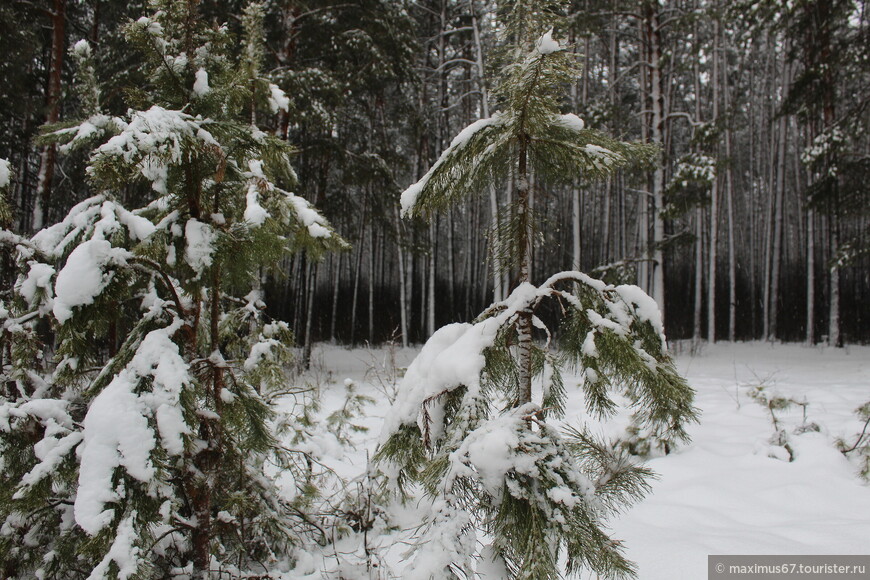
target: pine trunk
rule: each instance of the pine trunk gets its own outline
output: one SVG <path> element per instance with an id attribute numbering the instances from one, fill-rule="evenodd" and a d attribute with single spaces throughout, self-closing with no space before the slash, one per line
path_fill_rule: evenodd
<path id="1" fill-rule="evenodd" d="M 59 122 L 60 114 L 61 81 L 65 48 L 66 0 L 54 0 L 51 14 L 52 28 L 52 44 L 50 64 L 48 70 L 47 99 L 47 112 L 46 123 L 53 124 Z M 32 214 L 31 227 L 34 232 L 43 228 L 50 200 L 56 162 L 57 148 L 53 143 L 43 147 L 40 156 L 40 167 Z"/>

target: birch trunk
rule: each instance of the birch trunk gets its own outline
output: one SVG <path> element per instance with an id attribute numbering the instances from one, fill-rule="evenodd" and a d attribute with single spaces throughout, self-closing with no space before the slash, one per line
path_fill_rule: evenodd
<path id="1" fill-rule="evenodd" d="M 581 194 L 579 188 L 575 185 L 572 189 L 572 267 L 577 270 L 581 270 L 581 240 L 580 236 L 581 230 L 580 224 L 581 220 Z"/>
<path id="2" fill-rule="evenodd" d="M 655 162 L 656 166 L 653 175 L 652 189 L 653 203 L 652 211 L 653 233 L 651 243 L 651 296 L 657 303 L 664 319 L 665 312 L 664 261 L 662 245 L 665 235 L 665 226 L 662 214 L 665 183 L 665 175 L 664 171 L 666 136 L 666 116 L 663 73 L 661 68 L 662 54 L 661 29 L 658 4 L 647 1 L 644 5 L 645 25 L 649 47 L 649 62 L 648 60 L 651 106 L 651 141 L 659 147 Z"/>
<path id="3" fill-rule="evenodd" d="M 829 314 L 828 345 L 842 348 L 843 344 L 840 332 L 840 269 L 836 257 L 839 247 L 840 242 L 839 237 L 839 227 L 837 211 L 835 209 L 831 217 L 831 249 L 834 256 L 832 256 L 830 271 L 830 291 Z"/>
<path id="4" fill-rule="evenodd" d="M 807 273 L 806 288 L 807 292 L 806 315 L 806 342 L 808 346 L 814 345 L 815 327 L 815 245 L 814 241 L 815 235 L 815 213 L 813 209 L 809 207 L 806 218 L 807 219 L 806 256 Z"/>
<path id="5" fill-rule="evenodd" d="M 730 122 L 725 129 L 725 157 L 726 161 L 725 188 L 727 211 L 728 243 L 729 297 L 728 340 L 732 342 L 736 341 L 736 259 L 734 221 L 734 193 L 733 189 L 734 179 L 733 171 L 734 161 L 732 157 L 732 132 Z M 730 111 L 730 89 L 727 71 L 727 61 L 724 61 L 723 88 L 723 97 L 727 115 Z"/>
<path id="6" fill-rule="evenodd" d="M 454 221 L 452 208 L 447 210 L 447 246 L 446 250 L 448 263 L 447 265 L 448 305 L 448 314 L 450 318 L 447 320 L 452 320 L 456 313 L 455 286 L 456 282 L 454 246 Z"/>
<path id="7" fill-rule="evenodd" d="M 710 226 L 709 259 L 709 266 L 707 312 L 708 325 L 707 330 L 707 341 L 712 344 L 716 342 L 716 292 L 718 248 L 719 200 L 719 176 L 717 170 L 713 179 L 711 191 Z M 712 123 L 717 123 L 719 114 L 719 29 L 718 20 L 714 24 L 714 29 L 712 85 L 713 89 L 712 102 Z"/>
<path id="8" fill-rule="evenodd" d="M 524 135 L 520 137 L 517 182 L 517 210 L 519 225 L 518 239 L 519 259 L 519 284 L 530 283 L 531 241 L 531 222 L 529 212 L 529 204 L 530 186 L 527 165 L 527 143 Z M 531 402 L 532 364 L 532 311 L 523 311 L 518 314 L 518 325 L 519 389 L 517 406 Z"/>
<path id="9" fill-rule="evenodd" d="M 694 282 L 693 336 L 693 344 L 696 348 L 700 345 L 702 334 L 703 278 L 703 224 L 704 220 L 703 209 L 699 207 L 695 211 L 695 229 L 696 227 Z"/>
<path id="10" fill-rule="evenodd" d="M 338 253 L 332 257 L 334 272 L 332 295 L 331 313 L 330 334 L 330 341 L 335 344 L 336 341 L 336 327 L 338 303 L 339 292 L 341 277 L 342 253 Z"/>
<path id="11" fill-rule="evenodd" d="M 427 337 L 431 337 L 435 331 L 435 298 L 436 266 L 437 244 L 437 218 L 430 223 L 430 248 L 428 270 L 429 270 L 428 277 L 427 300 L 428 304 L 427 315 Z"/>
<path id="12" fill-rule="evenodd" d="M 780 285 L 783 231 L 785 175 L 787 157 L 788 135 L 788 120 L 786 115 L 781 115 L 778 124 L 777 166 L 776 173 L 775 205 L 771 262 L 771 278 L 768 333 L 767 340 L 775 341 L 778 333 L 778 312 Z M 788 90 L 790 79 L 790 65 L 784 52 L 783 57 L 783 72 L 782 87 L 783 95 Z"/>
<path id="13" fill-rule="evenodd" d="M 306 283 L 307 305 L 303 352 L 303 365 L 306 370 L 310 368 L 311 359 L 313 344 L 312 335 L 313 317 L 316 292 L 317 266 L 312 264 L 311 260 L 307 257 L 306 262 Z"/>
<path id="14" fill-rule="evenodd" d="M 408 305 L 406 285 L 406 274 L 404 254 L 401 231 L 401 223 L 398 206 L 394 207 L 394 217 L 397 235 L 397 249 L 400 304 L 400 329 L 403 347 L 408 347 Z"/>
<path id="15" fill-rule="evenodd" d="M 354 275 L 351 316 L 350 341 L 351 346 L 355 344 L 357 315 L 358 300 L 360 280 L 360 275 L 362 267 L 363 249 L 365 243 L 366 231 L 365 224 L 367 220 L 367 198 L 363 202 L 362 223 L 360 228 L 361 232 Z"/>
<path id="16" fill-rule="evenodd" d="M 649 213 L 650 200 L 645 194 L 638 194 L 637 246 L 637 254 L 639 258 L 637 273 L 637 285 L 649 294 L 651 290 L 650 285 L 650 264 Z M 648 32 L 645 22 L 640 22 L 640 36 L 644 40 L 641 44 L 642 58 L 644 62 L 649 60 L 649 51 Z M 650 137 L 650 124 L 647 113 L 645 113 L 641 125 L 642 141 L 647 142 Z M 641 86 L 648 92 L 649 80 L 649 68 L 642 65 L 640 70 Z"/>
<path id="17" fill-rule="evenodd" d="M 500 244 L 498 233 L 499 209 L 497 190 L 492 181 L 489 186 L 489 199 L 491 218 L 491 246 L 493 251 L 491 253 L 493 292 L 493 302 L 503 301 L 505 294 L 505 289 L 502 282 L 502 268 L 498 255 Z M 489 118 L 490 114 L 488 99 L 488 91 L 485 80 L 484 50 L 481 41 L 479 23 L 477 16 L 476 2 L 472 2 L 472 22 L 475 56 L 475 64 L 477 85 L 480 93 L 480 108 L 482 118 Z"/>
<path id="18" fill-rule="evenodd" d="M 368 343 L 370 346 L 374 344 L 374 291 L 375 263 L 376 243 L 374 227 L 373 223 L 369 223 L 369 248 L 367 280 L 368 284 Z M 371 222 L 374 220 L 368 220 Z"/>

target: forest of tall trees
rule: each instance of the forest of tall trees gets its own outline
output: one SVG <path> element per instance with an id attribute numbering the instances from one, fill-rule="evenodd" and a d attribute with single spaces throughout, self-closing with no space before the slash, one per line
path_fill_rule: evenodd
<path id="1" fill-rule="evenodd" d="M 635 282 L 660 302 L 670 337 L 712 341 L 761 339 L 834 344 L 870 341 L 870 37 L 865 2 L 858 0 L 737 1 L 574 0 L 562 38 L 568 38 L 583 72 L 565 91 L 564 112 L 575 111 L 589 126 L 623 140 L 639 140 L 659 146 L 654 160 L 603 180 L 537 188 L 532 174 L 529 205 L 546 224 L 529 267 L 532 281 L 575 266 L 611 281 Z M 502 66 L 496 35 L 497 0 L 274 0 L 266 2 L 264 74 L 290 97 L 287 110 L 251 111 L 252 122 L 292 145 L 299 192 L 320 209 L 350 248 L 318 259 L 301 251 L 262 276 L 270 310 L 293 323 L 298 342 L 421 342 L 445 322 L 467 320 L 514 287 L 518 272 L 502 272 L 488 252 L 499 214 L 511 206 L 516 186 L 493 187 L 427 222 L 401 218 L 398 194 L 423 175 L 462 127 L 495 111 L 490 72 Z M 9 161 L 9 230 L 27 235 L 62 218 L 72 206 L 93 194 L 83 155 L 37 138 L 45 123 L 54 126 L 92 114 L 96 96 L 79 92 L 73 46 L 85 38 L 93 53 L 101 113 L 119 116 L 142 95 L 121 86 L 147 87 L 140 57 L 125 46 L 121 26 L 145 13 L 146 1 L 11 1 L 0 4 L 0 158 Z M 242 31 L 242 2 L 199 0 L 199 11 L 209 26 Z M 144 192 L 132 184 L 119 194 L 132 207 Z M 14 284 L 8 255 L 3 258 L 4 293 Z"/>

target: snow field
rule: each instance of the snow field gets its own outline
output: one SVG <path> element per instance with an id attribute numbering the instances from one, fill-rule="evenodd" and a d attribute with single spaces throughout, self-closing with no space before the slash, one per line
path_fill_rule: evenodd
<path id="1" fill-rule="evenodd" d="M 628 557 L 638 565 L 640 580 L 694 580 L 706 577 L 708 554 L 869 554 L 870 546 L 870 487 L 857 476 L 857 468 L 834 446 L 838 437 L 852 444 L 863 426 L 853 411 L 870 399 L 870 347 L 827 349 L 764 343 L 706 345 L 698 355 L 685 352 L 676 355 L 679 369 L 697 391 L 696 404 L 702 411 L 700 424 L 689 427 L 692 443 L 646 463 L 659 475 L 649 496 L 612 522 L 613 537 L 625 542 Z M 417 353 L 416 349 L 347 349 L 324 345 L 315 349 L 312 370 L 300 379 L 320 386 L 321 418 L 345 404 L 345 378 L 354 381 L 359 393 L 375 400 L 354 423 L 369 428 L 363 433 L 350 432 L 354 447 L 345 446 L 324 429 L 310 442 L 312 452 L 346 481 L 365 474 L 367 457 L 374 453 L 385 417 L 390 414 L 388 395 L 395 396 L 395 367 L 406 369 Z M 401 574 L 410 537 L 429 506 L 411 504 L 391 507 L 389 517 L 399 530 L 372 530 L 366 541 L 381 563 L 377 572 L 367 571 L 364 565 L 341 564 L 345 578 L 393 577 Z M 782 396 L 803 404 L 773 412 L 795 458 L 791 463 L 785 447 L 772 443 L 776 430 L 768 409 L 749 395 L 758 386 L 766 397 Z M 308 554 L 286 578 L 321 578 L 321 570 L 338 571 L 336 554 Z M 577 425 L 589 420 L 579 389 L 571 389 L 580 379 L 565 376 L 569 395 L 565 421 Z M 627 423 L 627 416 L 619 415 L 592 428 L 605 436 L 616 437 Z M 339 542 L 338 548 L 344 555 L 363 555 L 362 538 L 351 536 Z"/>

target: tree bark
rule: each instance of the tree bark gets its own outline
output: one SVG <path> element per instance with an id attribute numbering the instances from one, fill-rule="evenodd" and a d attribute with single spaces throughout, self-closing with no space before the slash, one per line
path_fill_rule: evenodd
<path id="1" fill-rule="evenodd" d="M 770 318 L 768 326 L 769 332 L 767 340 L 772 341 L 776 340 L 778 333 L 778 313 L 781 271 L 784 210 L 785 177 L 788 141 L 788 124 L 786 115 L 781 115 L 778 124 L 777 166 L 776 173 L 776 183 L 774 205 L 774 216 L 771 264 L 771 281 L 769 314 Z M 784 58 L 782 86 L 783 94 L 787 91 L 790 83 L 790 66 L 784 53 Z"/>
<path id="2" fill-rule="evenodd" d="M 809 207 L 806 217 L 807 221 L 806 256 L 807 275 L 806 286 L 807 293 L 806 310 L 806 342 L 808 346 L 814 345 L 815 341 L 815 239 L 815 213 L 813 209 Z"/>
<path id="3" fill-rule="evenodd" d="M 317 286 L 316 282 L 318 269 L 316 264 L 313 264 L 310 257 L 306 257 L 306 284 L 307 304 L 305 328 L 303 352 L 303 365 L 306 370 L 310 368 L 313 343 L 312 335 L 313 319 Z"/>
<path id="4" fill-rule="evenodd" d="M 368 203 L 367 198 L 363 200 L 362 222 L 360 229 L 361 233 L 357 255 L 356 266 L 354 273 L 354 279 L 350 326 L 350 344 L 355 345 L 356 330 L 358 299 L 360 280 L 366 233 L 367 211 Z"/>
<path id="5" fill-rule="evenodd" d="M 519 284 L 530 283 L 531 249 L 531 222 L 529 212 L 529 201 L 530 187 L 527 164 L 527 139 L 526 135 L 520 135 L 517 181 L 517 209 L 519 225 L 518 231 L 519 267 Z M 532 394 L 532 312 L 527 309 L 518 314 L 518 323 L 517 330 L 518 334 L 519 380 L 518 406 L 531 402 Z"/>
<path id="6" fill-rule="evenodd" d="M 436 279 L 437 233 L 438 229 L 437 224 L 438 220 L 434 219 L 430 224 L 430 248 L 428 267 L 427 304 L 428 302 L 427 315 L 427 325 L 426 327 L 427 337 L 431 337 L 434 333 L 436 328 L 435 320 L 436 302 L 435 297 Z"/>
<path id="7" fill-rule="evenodd" d="M 406 285 L 406 277 L 405 260 L 402 239 L 401 223 L 398 206 L 394 207 L 394 214 L 397 236 L 397 249 L 400 302 L 400 329 L 403 347 L 408 347 L 408 303 Z"/>
<path id="8" fill-rule="evenodd" d="M 711 189 L 710 226 L 709 259 L 709 272 L 707 289 L 708 293 L 707 306 L 707 341 L 712 344 L 716 342 L 716 295 L 719 219 L 719 177 L 717 169 L 714 174 Z M 714 23 L 714 33 L 712 63 L 712 123 L 718 123 L 719 111 L 719 28 L 717 19 Z M 714 157 L 718 162 L 718 154 L 714 152 Z"/>
<path id="9" fill-rule="evenodd" d="M 662 245 L 665 235 L 665 226 L 662 214 L 665 183 L 665 175 L 664 171 L 666 138 L 666 117 L 663 73 L 661 68 L 662 52 L 662 43 L 658 4 L 647 0 L 644 4 L 644 25 L 646 33 L 646 39 L 649 44 L 649 58 L 646 64 L 649 69 L 649 92 L 651 103 L 651 141 L 659 147 L 655 162 L 652 184 L 653 205 L 651 209 L 653 226 L 653 233 L 650 245 L 651 295 L 658 305 L 664 319 L 665 311 L 664 263 L 664 257 Z"/>
<path id="10" fill-rule="evenodd" d="M 369 220 L 369 241 L 368 272 L 367 280 L 368 292 L 368 343 L 370 346 L 374 344 L 374 291 L 375 263 L 376 241 L 373 220 Z"/>
<path id="11" fill-rule="evenodd" d="M 704 220 L 703 209 L 699 207 L 695 211 L 695 249 L 694 286 L 693 331 L 693 345 L 697 348 L 700 344 L 702 337 L 703 284 L 703 272 L 704 268 L 703 253 L 703 226 Z"/>
<path id="12" fill-rule="evenodd" d="M 498 231 L 499 215 L 499 208 L 497 191 L 495 184 L 491 182 L 489 188 L 489 199 L 492 231 L 491 238 L 491 252 L 493 295 L 493 302 L 504 300 L 505 290 L 502 283 L 502 267 L 498 255 L 500 244 Z M 479 21 L 477 17 L 476 2 L 472 2 L 472 22 L 475 56 L 475 64 L 477 84 L 480 95 L 480 107 L 482 118 L 490 118 L 490 113 L 488 99 L 488 91 L 485 80 L 484 52 L 480 34 Z"/>
<path id="13" fill-rule="evenodd" d="M 51 58 L 48 69 L 47 100 L 47 111 L 46 124 L 53 124 L 59 122 L 60 112 L 61 84 L 65 46 L 66 0 L 54 0 L 51 14 L 52 28 L 52 41 Z M 49 206 L 56 162 L 57 150 L 56 143 L 43 146 L 40 156 L 40 166 L 31 222 L 31 229 L 36 232 L 45 226 L 45 219 Z"/>
<path id="14" fill-rule="evenodd" d="M 733 343 L 736 339 L 736 259 L 734 221 L 734 160 L 732 156 L 732 130 L 729 122 L 724 130 L 725 144 L 725 159 L 726 163 L 725 176 L 725 188 L 727 211 L 728 261 L 729 307 L 728 330 L 728 340 Z M 727 59 L 723 59 L 723 73 L 722 77 L 724 106 L 725 104 L 726 114 L 730 114 L 730 87 L 728 75 Z"/>
<path id="15" fill-rule="evenodd" d="M 341 277 L 341 273 L 342 253 L 337 253 L 337 255 L 333 255 L 330 260 L 332 265 L 333 273 L 332 299 L 331 306 L 330 333 L 330 342 L 334 344 L 337 340 L 336 333 L 337 314 L 339 290 Z"/>

